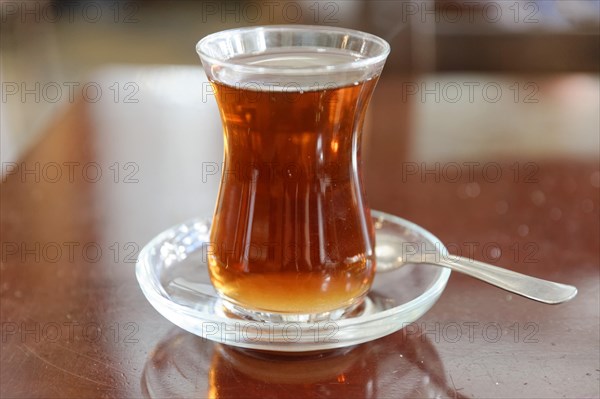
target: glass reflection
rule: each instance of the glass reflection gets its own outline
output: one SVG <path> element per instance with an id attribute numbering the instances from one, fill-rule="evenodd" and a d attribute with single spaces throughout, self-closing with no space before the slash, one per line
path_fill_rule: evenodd
<path id="1" fill-rule="evenodd" d="M 297 354 L 264 352 L 231 347 L 211 342 L 175 328 L 159 343 L 146 363 L 141 384 L 146 398 L 170 397 L 249 398 L 326 397 L 365 398 L 390 397 L 400 398 L 417 397 L 457 397 L 457 393 L 447 384 L 445 370 L 437 352 L 431 342 L 424 336 L 402 332 L 362 345 L 329 351 Z"/>

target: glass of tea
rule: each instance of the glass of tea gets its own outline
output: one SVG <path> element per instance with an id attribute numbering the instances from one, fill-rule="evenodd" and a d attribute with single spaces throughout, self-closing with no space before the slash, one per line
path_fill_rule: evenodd
<path id="1" fill-rule="evenodd" d="M 207 250 L 210 277 L 227 310 L 243 318 L 272 322 L 335 320 L 358 310 L 370 288 L 375 270 L 374 231 L 362 181 L 361 164 L 361 133 L 367 106 L 389 52 L 389 43 L 373 35 L 349 29 L 319 26 L 288 25 L 241 28 L 210 34 L 196 45 L 221 114 L 225 145 L 220 187 Z"/>

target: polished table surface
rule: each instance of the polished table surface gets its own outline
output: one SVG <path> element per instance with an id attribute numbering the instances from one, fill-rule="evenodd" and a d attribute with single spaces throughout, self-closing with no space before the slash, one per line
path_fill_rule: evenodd
<path id="1" fill-rule="evenodd" d="M 2 329 L 0 394 L 3 398 L 270 397 L 400 398 L 404 397 L 575 398 L 599 396 L 600 357 L 599 316 L 599 246 L 598 79 L 592 76 L 566 75 L 539 78 L 497 75 L 436 75 L 416 77 L 383 76 L 375 92 L 365 129 L 364 159 L 366 188 L 371 207 L 404 217 L 432 231 L 454 253 L 490 262 L 513 270 L 577 286 L 580 294 L 569 303 L 553 306 L 533 302 L 453 272 L 443 296 L 424 317 L 393 335 L 346 350 L 292 357 L 237 350 L 196 337 L 172 325 L 152 308 L 140 291 L 134 273 L 137 252 L 157 233 L 190 217 L 211 215 L 220 177 L 210 168 L 221 161 L 222 145 L 218 112 L 199 68 L 175 67 L 112 67 L 88 78 L 104 89 L 102 98 L 79 97 L 59 111 L 39 142 L 17 162 L 4 162 L 1 189 L 2 262 L 0 266 L 0 294 Z M 121 92 L 110 89 L 116 82 Z"/>

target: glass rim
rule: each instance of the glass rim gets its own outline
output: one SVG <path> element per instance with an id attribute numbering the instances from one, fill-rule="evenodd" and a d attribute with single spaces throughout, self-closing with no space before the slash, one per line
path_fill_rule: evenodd
<path id="1" fill-rule="evenodd" d="M 372 66 L 385 61 L 390 52 L 390 46 L 387 41 L 373 34 L 349 28 L 334 27 L 319 25 L 283 24 L 285 25 L 272 25 L 250 26 L 219 31 L 208 35 L 199 40 L 196 45 L 196 50 L 202 61 L 206 61 L 210 64 L 225 67 L 233 71 L 242 73 L 263 74 L 296 75 L 301 73 L 308 74 L 325 74 L 358 69 Z M 328 66 L 268 67 L 253 65 L 248 65 L 232 62 L 232 58 L 219 58 L 211 55 L 207 52 L 209 43 L 236 34 L 242 34 L 254 31 L 287 31 L 309 32 L 325 34 L 330 33 L 344 33 L 379 45 L 382 49 L 372 56 L 366 56 L 358 60 Z"/>

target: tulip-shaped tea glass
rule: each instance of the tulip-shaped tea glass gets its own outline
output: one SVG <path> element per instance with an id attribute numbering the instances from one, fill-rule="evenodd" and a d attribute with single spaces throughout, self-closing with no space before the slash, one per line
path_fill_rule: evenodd
<path id="1" fill-rule="evenodd" d="M 206 251 L 211 281 L 230 312 L 245 318 L 264 321 L 311 321 L 334 320 L 352 313 L 360 306 L 373 281 L 375 270 L 374 232 L 361 178 L 361 131 L 367 107 L 389 51 L 389 45 L 378 37 L 358 31 L 328 27 L 291 25 L 241 28 L 210 34 L 198 43 L 197 50 L 213 90 L 222 118 L 225 146 L 223 167 L 218 198 Z"/>

